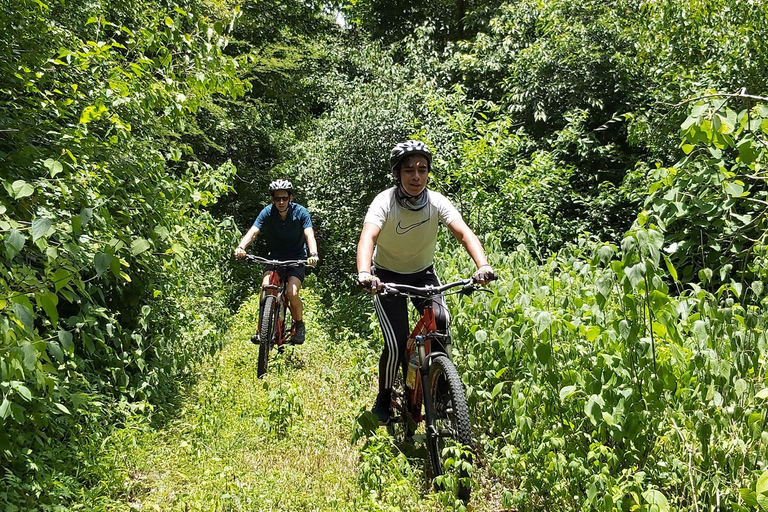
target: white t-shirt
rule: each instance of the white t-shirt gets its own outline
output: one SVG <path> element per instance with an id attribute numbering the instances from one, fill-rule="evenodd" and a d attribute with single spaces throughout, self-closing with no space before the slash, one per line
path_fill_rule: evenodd
<path id="1" fill-rule="evenodd" d="M 394 187 L 382 192 L 376 196 L 370 205 L 364 221 L 379 227 L 380 231 L 373 256 L 373 263 L 375 267 L 406 274 L 418 272 L 427 268 L 433 264 L 439 224 L 441 220 L 446 226 L 462 217 L 453 204 L 442 194 L 428 190 L 428 204 L 419 211 L 412 211 L 398 205 Z"/>

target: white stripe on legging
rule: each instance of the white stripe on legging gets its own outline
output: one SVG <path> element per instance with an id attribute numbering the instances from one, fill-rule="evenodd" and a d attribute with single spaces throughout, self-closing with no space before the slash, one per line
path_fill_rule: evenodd
<path id="1" fill-rule="evenodd" d="M 397 369 L 397 342 L 393 328 L 389 319 L 385 313 L 379 297 L 374 295 L 374 306 L 378 314 L 385 342 L 389 350 L 389 355 L 385 365 L 385 373 L 383 381 L 385 389 L 391 389 L 393 385 Z"/>

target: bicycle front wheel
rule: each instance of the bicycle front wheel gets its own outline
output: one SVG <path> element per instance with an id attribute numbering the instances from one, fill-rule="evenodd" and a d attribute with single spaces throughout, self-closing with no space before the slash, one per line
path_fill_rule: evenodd
<path id="1" fill-rule="evenodd" d="M 426 413 L 433 416 L 427 420 L 434 425 L 433 435 L 427 435 L 427 440 L 432 471 L 435 477 L 443 475 L 446 459 L 455 458 L 456 454 L 443 454 L 445 447 L 458 444 L 461 465 L 458 474 L 458 497 L 468 502 L 471 488 L 469 478 L 471 473 L 464 467 L 464 463 L 472 463 L 472 443 L 470 422 L 467 402 L 462 381 L 453 362 L 445 354 L 439 354 L 431 359 L 429 370 L 429 388 L 432 410 Z"/>
<path id="2" fill-rule="evenodd" d="M 277 297 L 273 295 L 269 295 L 265 297 L 259 324 L 259 335 L 260 339 L 258 365 L 257 370 L 257 377 L 261 378 L 267 373 L 270 351 L 272 346 L 275 342 L 277 318 Z"/>

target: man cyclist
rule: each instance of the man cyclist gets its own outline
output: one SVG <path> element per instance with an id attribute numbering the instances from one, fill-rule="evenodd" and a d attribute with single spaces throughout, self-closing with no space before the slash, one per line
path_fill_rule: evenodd
<path id="1" fill-rule="evenodd" d="M 250 230 L 243 237 L 235 251 L 235 257 L 242 260 L 246 255 L 245 249 L 263 231 L 269 258 L 277 260 L 296 260 L 307 259 L 307 265 L 314 267 L 319 261 L 313 228 L 309 213 L 305 207 L 293 202 L 293 188 L 291 183 L 283 178 L 270 183 L 269 187 L 272 203 L 261 210 Z M 298 294 L 306 273 L 303 266 L 286 268 L 287 282 L 286 291 L 292 318 L 294 322 L 295 333 L 290 342 L 294 344 L 302 344 L 305 339 L 305 326 L 303 320 L 303 304 Z M 263 279 L 263 286 L 269 285 L 269 271 L 274 270 L 274 266 L 267 266 Z M 251 340 L 258 344 L 258 333 Z M 309 257 L 307 258 L 307 245 L 309 250 Z"/>
<path id="2" fill-rule="evenodd" d="M 478 268 L 473 277 L 484 285 L 494 277 L 481 243 L 451 202 L 441 194 L 426 188 L 432 161 L 432 153 L 423 142 L 411 140 L 397 144 L 391 151 L 389 164 L 398 184 L 376 196 L 370 205 L 364 222 L 357 249 L 358 282 L 368 289 L 375 289 L 380 281 L 417 286 L 440 285 L 433 266 L 439 223 L 443 223 L 461 243 Z M 398 367 L 402 367 L 409 329 L 406 298 L 400 297 L 382 297 L 376 294 L 373 299 L 385 342 L 379 365 L 378 393 L 372 412 L 382 424 L 388 424 L 391 414 L 391 392 Z M 444 297 L 432 298 L 437 327 L 441 332 L 448 333 L 449 316 Z M 424 301 L 414 300 L 414 306 L 423 311 Z"/>

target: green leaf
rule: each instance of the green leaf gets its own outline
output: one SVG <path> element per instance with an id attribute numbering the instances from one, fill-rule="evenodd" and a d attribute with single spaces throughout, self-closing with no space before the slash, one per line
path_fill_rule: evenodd
<path id="1" fill-rule="evenodd" d="M 50 220 L 43 217 L 35 217 L 32 221 L 32 227 L 31 229 L 33 242 L 42 237 L 45 236 L 48 231 L 51 227 L 52 223 Z"/>
<path id="2" fill-rule="evenodd" d="M 21 384 L 17 385 L 19 386 L 14 386 L 14 389 L 18 392 L 21 397 L 27 401 L 32 401 L 32 394 L 30 390 L 25 385 Z"/>
<path id="3" fill-rule="evenodd" d="M 4 243 L 10 259 L 16 256 L 21 251 L 25 244 L 26 238 L 19 230 L 13 229 L 5 238 Z"/>
<path id="4" fill-rule="evenodd" d="M 535 349 L 538 360 L 543 364 L 549 363 L 552 353 L 552 349 L 549 343 L 539 343 Z"/>
<path id="5" fill-rule="evenodd" d="M 496 397 L 501 391 L 503 387 L 504 383 L 505 382 L 498 382 L 494 387 L 491 394 L 492 397 Z"/>
<path id="6" fill-rule="evenodd" d="M 132 242 L 131 247 L 131 252 L 134 257 L 146 251 L 150 248 L 150 243 L 146 239 L 142 238 L 138 238 Z"/>
<path id="7" fill-rule="evenodd" d="M 744 186 L 743 182 L 737 181 L 732 182 L 726 182 L 725 187 L 725 191 L 729 196 L 740 197 L 744 195 Z"/>
<path id="8" fill-rule="evenodd" d="M 678 281 L 678 276 L 677 272 L 672 263 L 670 259 L 667 255 L 663 255 L 663 258 L 665 262 L 668 271 L 673 279 L 673 280 Z"/>
<path id="9" fill-rule="evenodd" d="M 750 489 L 744 488 L 740 488 L 739 493 L 741 494 L 742 498 L 747 505 L 753 507 L 757 507 L 758 503 L 756 497 L 756 493 Z"/>
<path id="10" fill-rule="evenodd" d="M 58 330 L 58 338 L 64 350 L 70 354 L 74 354 L 74 347 L 73 338 L 72 334 L 68 331 L 62 330 Z"/>
<path id="11" fill-rule="evenodd" d="M 664 495 L 659 491 L 655 489 L 651 489 L 644 492 L 643 496 L 649 505 L 649 512 L 669 512 L 669 505 L 668 501 Z"/>
<path id="12" fill-rule="evenodd" d="M 38 355 L 36 350 L 32 344 L 28 342 L 21 345 L 21 349 L 23 354 L 23 364 L 25 368 L 31 371 L 35 370 L 38 360 Z"/>
<path id="13" fill-rule="evenodd" d="M 97 106 L 89 106 L 84 109 L 81 115 L 80 120 L 80 124 L 87 124 L 94 120 L 100 119 L 107 110 L 102 104 Z"/>
<path id="14" fill-rule="evenodd" d="M 697 320 L 694 324 L 692 331 L 695 339 L 700 345 L 708 340 L 708 335 L 705 321 L 701 320 Z"/>
<path id="15" fill-rule="evenodd" d="M 52 178 L 61 172 L 62 172 L 63 168 L 62 164 L 58 161 L 50 158 L 44 161 L 45 167 L 49 169 L 49 173 Z"/>
<path id="16" fill-rule="evenodd" d="M 756 497 L 759 506 L 763 511 L 768 512 L 768 495 L 766 494 L 757 494 Z"/>
<path id="17" fill-rule="evenodd" d="M 10 408 L 11 404 L 9 400 L 8 399 L 4 397 L 2 402 L 0 405 L 0 419 L 7 419 L 10 414 Z"/>
<path id="18" fill-rule="evenodd" d="M 72 415 L 71 414 L 68 408 L 62 404 L 58 403 L 54 403 L 54 406 L 58 409 L 63 413 L 68 415 Z"/>
<path id="19" fill-rule="evenodd" d="M 10 185 L 10 189 L 7 185 L 6 188 L 8 192 L 14 199 L 19 199 L 30 196 L 34 193 L 35 189 L 32 185 L 23 180 L 16 180 Z"/>
<path id="20" fill-rule="evenodd" d="M 16 317 L 21 323 L 25 330 L 31 335 L 34 331 L 34 320 L 35 316 L 33 311 L 28 305 L 17 302 L 13 302 L 12 309 Z M 28 302 L 28 300 L 25 296 L 23 297 L 14 298 L 14 301 L 22 299 L 22 298 Z"/>
<path id="21" fill-rule="evenodd" d="M 764 470 L 761 474 L 757 481 L 756 488 L 756 493 L 759 495 L 768 493 L 768 470 Z"/>
<path id="22" fill-rule="evenodd" d="M 585 412 L 587 416 L 596 427 L 602 419 L 602 409 L 605 405 L 603 398 L 599 395 L 591 395 L 585 405 Z"/>
<path id="23" fill-rule="evenodd" d="M 60 268 L 55 271 L 51 277 L 51 280 L 57 292 L 62 288 L 68 285 L 72 278 L 72 273 L 68 270 Z"/>
<path id="24" fill-rule="evenodd" d="M 559 394 L 559 395 L 561 402 L 565 402 L 565 400 L 577 392 L 577 387 L 572 385 L 568 386 L 566 386 L 560 389 Z"/>
<path id="25" fill-rule="evenodd" d="M 57 326 L 58 318 L 57 306 L 58 302 L 58 298 L 54 293 L 47 291 L 48 292 L 39 293 L 35 296 L 37 303 L 45 312 L 48 316 L 54 328 Z"/>
<path id="26" fill-rule="evenodd" d="M 64 354 L 62 349 L 60 345 L 54 340 L 48 341 L 47 347 L 50 354 L 60 363 L 64 362 Z"/>
<path id="27" fill-rule="evenodd" d="M 105 272 L 110 269 L 110 265 L 115 256 L 106 253 L 100 252 L 95 255 L 94 260 L 95 268 L 98 275 L 101 275 Z"/>
<path id="28" fill-rule="evenodd" d="M 589 342 L 593 342 L 600 334 L 602 331 L 600 327 L 595 325 L 591 325 L 587 330 L 586 333 L 586 337 Z"/>
<path id="29" fill-rule="evenodd" d="M 544 332 L 548 329 L 552 322 L 552 317 L 550 313 L 546 311 L 540 311 L 536 317 L 535 323 L 536 327 L 537 334 L 540 334 Z"/>
<path id="30" fill-rule="evenodd" d="M 755 398 L 764 399 L 768 398 L 768 387 L 765 387 L 755 394 Z"/>
<path id="31" fill-rule="evenodd" d="M 639 283 L 644 280 L 645 270 L 645 262 L 641 262 L 637 264 L 632 266 L 627 269 L 627 276 L 633 289 L 636 289 Z"/>

